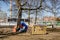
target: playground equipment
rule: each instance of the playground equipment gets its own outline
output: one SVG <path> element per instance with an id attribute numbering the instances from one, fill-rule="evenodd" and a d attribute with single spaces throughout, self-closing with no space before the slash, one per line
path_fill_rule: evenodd
<path id="1" fill-rule="evenodd" d="M 32 28 L 32 34 L 46 34 L 47 33 L 46 28 L 47 30 L 47 26 L 43 25 L 33 25 Z"/>

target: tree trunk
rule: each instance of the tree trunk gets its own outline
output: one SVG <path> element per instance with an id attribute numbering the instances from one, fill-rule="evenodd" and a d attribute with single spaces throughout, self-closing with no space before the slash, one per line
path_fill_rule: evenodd
<path id="1" fill-rule="evenodd" d="M 29 9 L 28 17 L 29 21 L 28 23 L 30 26 L 30 11 Z"/>
<path id="2" fill-rule="evenodd" d="M 22 13 L 22 11 L 21 0 L 15 0 L 16 2 L 16 4 L 18 8 L 18 15 L 17 26 L 18 27 L 21 21 Z"/>
<path id="3" fill-rule="evenodd" d="M 37 9 L 36 11 L 35 21 L 35 25 L 37 21 Z"/>
<path id="4" fill-rule="evenodd" d="M 21 7 L 18 12 L 18 16 L 17 25 L 18 27 L 21 21 L 22 16 L 22 12 Z"/>

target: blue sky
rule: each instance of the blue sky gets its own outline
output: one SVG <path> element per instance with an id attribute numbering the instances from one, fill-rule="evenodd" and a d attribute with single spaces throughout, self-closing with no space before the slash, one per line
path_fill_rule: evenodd
<path id="1" fill-rule="evenodd" d="M 1 1 L 0 0 L 1 4 L 1 6 L 2 8 L 0 9 L 7 13 L 8 17 L 10 14 L 10 13 L 8 9 L 11 7 L 9 5 L 5 5 L 7 4 L 5 3 Z M 53 14 L 49 12 L 44 11 L 43 13 L 42 11 L 42 16 L 53 16 Z M 24 12 L 23 17 L 23 18 L 27 18 L 28 17 Z M 49 5 L 50 7 L 51 5 L 49 1 L 49 3 L 47 2 Z M 32 14 L 32 16 L 33 16 L 33 15 Z M 59 16 L 60 16 L 60 15 L 59 14 Z"/>
<path id="2" fill-rule="evenodd" d="M 0 0 L 1 4 L 1 10 L 2 10 L 7 13 L 8 17 L 10 13 L 8 10 L 9 8 L 9 5 L 5 5 L 7 4 L 5 3 L 1 1 Z"/>

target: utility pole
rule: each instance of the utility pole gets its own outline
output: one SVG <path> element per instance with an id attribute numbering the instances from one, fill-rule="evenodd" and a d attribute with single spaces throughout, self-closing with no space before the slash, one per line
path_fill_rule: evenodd
<path id="1" fill-rule="evenodd" d="M 10 0 L 10 18 L 12 18 L 12 0 Z"/>

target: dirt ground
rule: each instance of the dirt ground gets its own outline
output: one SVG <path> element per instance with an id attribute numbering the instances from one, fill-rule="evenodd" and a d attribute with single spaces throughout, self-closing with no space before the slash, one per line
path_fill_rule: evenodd
<path id="1" fill-rule="evenodd" d="M 15 35 L 8 36 L 3 38 L 0 38 L 0 40 L 60 40 L 60 32 L 51 32 L 51 33 L 44 35 L 32 35 L 28 33 L 24 33 Z"/>
<path id="2" fill-rule="evenodd" d="M 42 35 L 32 35 L 31 33 L 27 32 L 28 33 L 23 33 L 15 35 L 12 35 L 8 36 L 4 35 L 2 35 L 6 37 L 0 37 L 0 40 L 60 40 L 60 32 L 48 32 L 48 34 Z M 1 34 L 0 36 L 2 36 Z"/>

